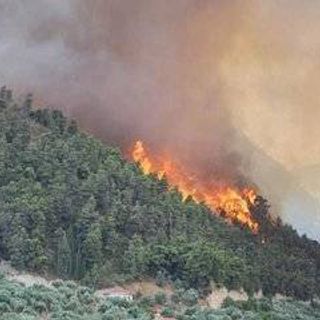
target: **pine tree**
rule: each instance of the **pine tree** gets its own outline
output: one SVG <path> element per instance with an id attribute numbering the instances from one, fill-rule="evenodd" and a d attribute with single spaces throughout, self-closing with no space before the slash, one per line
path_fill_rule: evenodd
<path id="1" fill-rule="evenodd" d="M 8 239 L 7 239 L 10 258 L 11 264 L 15 267 L 20 270 L 27 269 L 30 258 L 30 254 L 29 249 L 30 241 L 26 229 L 23 227 L 20 214 L 16 214 L 12 222 L 10 235 Z"/>
<path id="2" fill-rule="evenodd" d="M 70 273 L 71 263 L 71 250 L 68 241 L 66 233 L 61 227 L 57 231 L 58 241 L 57 252 L 56 267 L 57 273 L 61 278 L 66 279 L 67 279 Z"/>
<path id="3" fill-rule="evenodd" d="M 98 266 L 101 265 L 103 255 L 102 248 L 103 250 L 102 235 L 101 230 L 99 224 L 95 224 L 90 227 L 90 228 L 87 235 L 85 240 L 84 241 L 81 254 L 82 254 L 82 262 L 86 271 L 91 270 L 94 266 Z"/>

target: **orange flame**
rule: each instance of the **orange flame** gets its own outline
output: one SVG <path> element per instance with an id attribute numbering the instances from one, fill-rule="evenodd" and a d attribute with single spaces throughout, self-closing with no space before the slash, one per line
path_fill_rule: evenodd
<path id="1" fill-rule="evenodd" d="M 236 221 L 247 226 L 255 233 L 258 231 L 258 223 L 254 221 L 249 209 L 249 205 L 254 203 L 256 196 L 256 192 L 252 189 L 246 188 L 242 190 L 229 186 L 213 187 L 209 187 L 196 180 L 195 177 L 189 175 L 180 167 L 169 158 L 163 157 L 154 157 L 148 153 L 144 146 L 142 141 L 138 140 L 134 146 L 131 154 L 134 161 L 138 163 L 143 173 L 147 175 L 153 173 L 160 179 L 165 176 L 170 186 L 176 187 L 181 193 L 184 200 L 190 197 L 197 203 L 203 202 L 213 211 L 226 217 L 230 221 Z"/>

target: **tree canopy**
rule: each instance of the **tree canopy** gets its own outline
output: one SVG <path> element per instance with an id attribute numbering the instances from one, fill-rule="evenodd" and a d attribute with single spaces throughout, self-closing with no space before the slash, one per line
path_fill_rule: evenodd
<path id="1" fill-rule="evenodd" d="M 99 286 L 113 279 L 131 280 L 137 278 L 161 276 L 165 281 L 181 281 L 185 288 L 196 288 L 206 293 L 211 281 L 231 289 L 243 288 L 250 294 L 261 289 L 267 296 L 279 293 L 305 300 L 320 296 L 320 251 L 318 243 L 298 234 L 290 226 L 268 220 L 268 203 L 260 196 L 251 209 L 261 226 L 260 234 L 254 235 L 243 226 L 227 224 L 222 218 L 212 214 L 208 208 L 191 200 L 183 201 L 180 193 L 169 188 L 164 177 L 161 181 L 150 175 L 143 175 L 138 166 L 125 160 L 118 149 L 108 146 L 79 130 L 75 121 L 67 119 L 61 111 L 45 109 L 35 110 L 31 107 L 32 97 L 28 96 L 24 102 L 14 102 L 11 91 L 2 88 L 0 96 L 0 256 L 11 261 L 16 268 L 56 274 L 61 278 L 80 280 L 91 286 Z"/>

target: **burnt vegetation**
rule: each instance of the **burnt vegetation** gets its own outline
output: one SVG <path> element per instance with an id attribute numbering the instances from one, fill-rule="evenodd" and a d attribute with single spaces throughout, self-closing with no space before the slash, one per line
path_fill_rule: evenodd
<path id="1" fill-rule="evenodd" d="M 258 197 L 251 209 L 260 226 L 257 236 L 243 226 L 227 224 L 222 218 L 212 215 L 207 207 L 194 203 L 191 198 L 184 202 L 180 193 L 169 189 L 165 179 L 159 180 L 152 176 L 143 175 L 137 165 L 124 160 L 118 150 L 108 146 L 78 130 L 76 122 L 68 120 L 60 111 L 46 109 L 32 110 L 32 95 L 20 103 L 14 101 L 10 91 L 2 87 L 0 95 L 0 256 L 19 269 L 54 274 L 64 279 L 80 280 L 84 284 L 96 287 L 111 283 L 151 277 L 162 283 L 166 282 L 179 283 L 185 288 L 195 288 L 203 294 L 210 292 L 210 281 L 231 289 L 243 288 L 250 296 L 261 290 L 267 297 L 278 293 L 304 300 L 312 300 L 320 295 L 320 244 L 304 236 L 300 237 L 293 228 L 279 221 L 272 221 L 268 215 L 269 205 L 265 199 Z"/>

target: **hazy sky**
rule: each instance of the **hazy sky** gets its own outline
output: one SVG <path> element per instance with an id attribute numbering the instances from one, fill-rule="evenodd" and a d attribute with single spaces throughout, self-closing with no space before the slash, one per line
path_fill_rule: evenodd
<path id="1" fill-rule="evenodd" d="M 299 203 L 299 211 L 292 214 L 291 190 L 299 180 L 304 189 L 320 198 L 320 185 L 314 182 L 320 180 L 320 112 L 318 87 L 320 82 L 320 2 L 313 0 L 306 1 L 294 0 L 229 0 L 28 0 L 0 0 L 0 83 L 4 83 L 20 92 L 33 91 L 39 101 L 63 108 L 78 118 L 84 127 L 107 141 L 127 145 L 139 137 L 156 147 L 175 151 L 182 160 L 202 175 L 229 180 L 238 179 L 243 173 L 257 182 L 262 190 L 271 197 L 271 201 L 280 202 L 271 193 L 284 195 L 278 198 L 286 199 L 280 210 L 285 218 L 299 227 L 299 220 L 307 220 L 308 224 L 300 230 L 311 232 L 312 236 L 319 234 L 320 216 L 317 208 L 304 204 L 304 196 L 293 196 Z M 266 165 L 259 157 L 249 153 L 242 135 L 246 136 L 252 144 L 289 172 L 292 177 L 299 177 L 296 181 L 283 177 L 281 182 L 277 181 L 278 174 L 273 165 Z"/>

